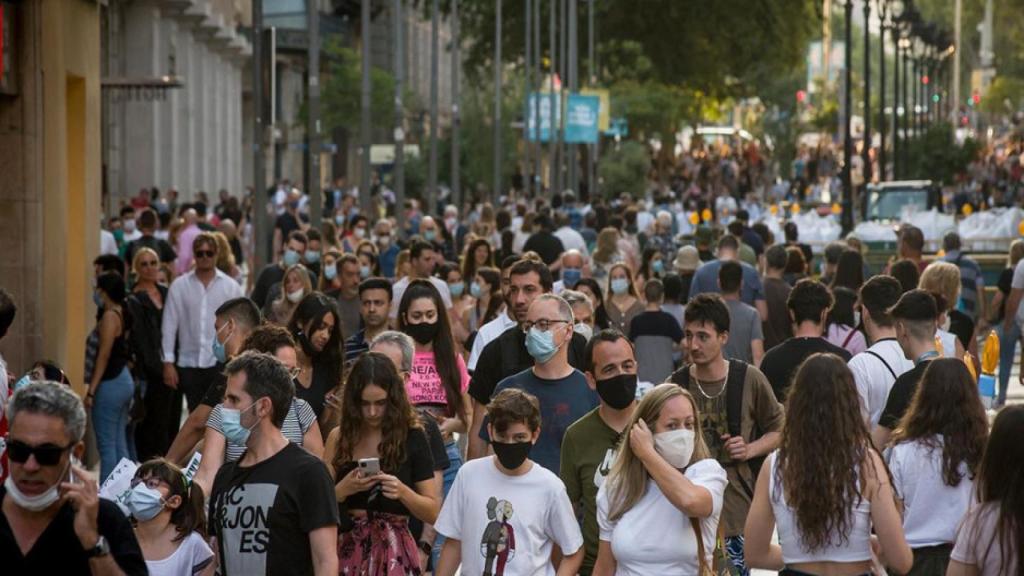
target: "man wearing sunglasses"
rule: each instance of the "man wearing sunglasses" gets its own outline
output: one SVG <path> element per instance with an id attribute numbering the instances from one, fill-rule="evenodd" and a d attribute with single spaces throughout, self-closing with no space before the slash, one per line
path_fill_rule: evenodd
<path id="1" fill-rule="evenodd" d="M 567 428 L 599 405 L 598 396 L 590 387 L 584 374 L 570 364 L 568 355 L 575 334 L 572 309 L 564 299 L 554 294 L 542 294 L 533 301 L 529 308 L 526 320 L 520 327 L 525 334 L 526 349 L 535 362 L 532 367 L 502 380 L 495 389 L 494 396 L 506 388 L 518 388 L 536 397 L 539 403 L 542 425 L 539 438 L 530 451 L 530 459 L 556 474 L 560 473 L 561 444 Z M 486 425 L 481 428 L 480 438 L 490 443 Z"/>
<path id="2" fill-rule="evenodd" d="M 7 447 L 11 469 L 10 474 L 0 491 L 0 557 L 4 574 L 87 574 L 98 575 L 147 574 L 146 564 L 130 523 L 114 502 L 99 498 L 97 481 L 72 458 L 83 454 L 86 415 L 80 400 L 68 387 L 52 382 L 34 382 L 15 392 L 10 402 L 10 428 Z"/>
<path id="3" fill-rule="evenodd" d="M 243 296 L 242 287 L 230 277 L 216 268 L 217 244 L 213 234 L 203 232 L 197 235 L 192 245 L 195 268 L 175 279 L 170 286 L 162 317 L 163 380 L 166 385 L 184 392 L 190 412 L 198 405 L 217 374 L 217 359 L 212 349 L 216 339 L 215 312 L 223 304 L 229 300 Z"/>

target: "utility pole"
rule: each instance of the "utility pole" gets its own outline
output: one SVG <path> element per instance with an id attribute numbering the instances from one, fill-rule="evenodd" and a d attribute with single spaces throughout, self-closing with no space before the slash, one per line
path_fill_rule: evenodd
<path id="1" fill-rule="evenodd" d="M 900 156 L 901 152 L 900 123 L 899 116 L 900 100 L 900 85 L 901 41 L 899 29 L 899 22 L 894 19 L 892 27 L 892 33 L 894 48 L 894 68 L 893 79 L 894 95 L 892 107 L 892 135 L 893 145 L 892 150 L 893 154 L 893 180 L 899 180 L 902 175 L 902 169 Z"/>
<path id="2" fill-rule="evenodd" d="M 904 114 L 902 122 L 903 140 L 903 144 L 901 148 L 902 160 L 901 158 L 902 176 L 905 178 L 909 176 L 909 156 L 910 132 L 909 117 L 911 112 L 908 102 L 910 88 L 908 75 L 910 66 L 909 60 L 910 54 L 910 37 L 903 39 L 903 61 L 901 66 L 902 70 L 902 90 L 901 95 Z"/>
<path id="3" fill-rule="evenodd" d="M 533 0 L 533 12 L 530 16 L 533 20 L 533 73 L 538 87 L 537 94 L 533 109 L 533 124 L 535 128 L 534 141 L 529 144 L 534 153 L 536 163 L 533 169 L 533 175 L 535 182 L 538 196 L 542 195 L 543 189 L 543 150 L 540 139 L 540 123 L 541 87 L 543 83 L 543 77 L 540 63 L 542 59 L 541 40 L 541 6 L 542 0 Z"/>
<path id="4" fill-rule="evenodd" d="M 371 142 L 371 90 L 370 73 L 371 61 L 370 57 L 371 33 L 371 0 L 361 0 L 361 41 L 362 59 L 361 82 L 361 165 L 359 195 L 360 201 L 360 210 L 365 214 L 370 213 L 370 204 L 371 160 L 370 156 Z"/>
<path id="5" fill-rule="evenodd" d="M 460 179 L 461 175 L 460 170 L 461 161 L 460 156 L 460 69 L 460 45 L 459 0 L 452 0 L 451 25 L 452 40 L 451 51 L 451 65 L 452 69 L 451 78 L 452 106 L 451 134 L 452 138 L 451 161 L 451 189 L 454 204 L 461 212 L 463 202 Z"/>
<path id="6" fill-rule="evenodd" d="M 438 112 L 439 64 L 440 57 L 439 50 L 439 20 L 440 16 L 439 0 L 433 0 L 431 18 L 430 107 L 430 143 L 428 173 L 427 199 L 427 213 L 432 216 L 437 216 L 438 176 Z"/>
<path id="7" fill-rule="evenodd" d="M 255 220 L 254 241 L 254 272 L 262 269 L 270 260 L 270 240 L 272 233 L 269 222 L 264 149 L 265 132 L 263 102 L 263 11 L 262 0 L 252 0 L 252 24 L 253 28 L 252 41 L 253 52 L 252 59 L 253 123 L 253 188 L 254 202 L 253 211 Z"/>
<path id="8" fill-rule="evenodd" d="M 494 152 L 493 167 L 492 202 L 496 202 L 501 193 L 502 185 L 502 117 L 501 102 L 503 89 L 502 84 L 502 0 L 496 0 L 495 37 L 494 68 L 495 81 L 493 139 Z"/>
<path id="9" fill-rule="evenodd" d="M 841 220 L 844 234 L 850 232 L 853 228 L 853 204 L 852 200 L 853 192 L 851 166 L 853 148 L 851 127 L 852 105 L 852 30 L 853 0 L 846 0 L 844 4 L 845 14 L 845 30 L 844 69 L 845 80 L 844 85 L 844 144 L 843 155 L 844 163 L 842 175 L 843 187 L 843 200 Z"/>
<path id="10" fill-rule="evenodd" d="M 548 140 L 549 146 L 549 156 L 548 185 L 549 193 L 553 193 L 557 188 L 558 159 L 557 154 L 557 128 L 559 121 L 560 94 L 556 96 L 555 84 L 556 64 L 557 58 L 556 21 L 557 5 L 561 0 L 549 0 L 550 4 L 549 21 L 549 91 L 550 115 Z"/>
<path id="11" fill-rule="evenodd" d="M 597 88 L 597 71 L 595 63 L 595 0 L 589 0 L 588 5 L 588 66 L 589 78 L 588 83 L 591 88 Z M 588 190 L 591 201 L 597 198 L 597 193 L 598 187 L 596 173 L 597 156 L 599 149 L 600 133 L 598 139 L 595 143 L 589 145 L 588 156 L 588 174 L 587 178 Z M 578 198 L 582 199 L 580 194 Z"/>
<path id="12" fill-rule="evenodd" d="M 320 153 L 321 149 L 320 130 L 320 88 L 319 84 L 320 64 L 320 46 L 319 13 L 318 2 L 307 2 L 308 57 L 307 100 L 308 112 L 306 122 L 307 146 L 307 187 L 311 225 L 319 227 L 323 216 L 323 196 L 321 191 L 320 168 Z"/>
<path id="13" fill-rule="evenodd" d="M 871 182 L 872 176 L 872 169 L 870 153 L 872 141 L 871 126 L 871 110 L 870 99 L 871 95 L 870 70 L 870 0 L 863 0 L 864 28 L 863 32 L 864 48 L 864 69 L 863 138 L 862 146 L 863 176 L 865 186 Z"/>
<path id="14" fill-rule="evenodd" d="M 524 124 L 526 128 L 524 142 L 525 160 L 521 165 L 523 169 L 525 194 L 528 198 L 533 196 L 532 165 L 531 127 L 532 113 L 531 113 L 532 67 L 532 31 L 533 15 L 532 0 L 526 0 L 525 37 L 525 55 L 524 94 L 525 105 Z"/>
<path id="15" fill-rule="evenodd" d="M 962 0 L 955 0 L 954 11 L 954 58 L 953 62 L 952 79 L 951 117 L 950 119 L 955 129 L 957 125 L 957 116 L 959 107 L 961 102 L 960 97 L 960 89 L 961 81 L 960 74 L 961 66 L 962 38 L 961 34 L 962 20 Z"/>
<path id="16" fill-rule="evenodd" d="M 879 65 L 880 71 L 879 108 L 880 114 L 879 131 L 880 143 L 878 151 L 878 165 L 879 169 L 878 178 L 879 183 L 887 181 L 886 145 L 886 133 L 887 121 L 885 112 L 886 90 L 886 70 L 885 35 L 890 25 L 886 20 L 886 0 L 880 0 L 879 5 L 880 30 L 879 37 Z"/>
<path id="17" fill-rule="evenodd" d="M 567 66 L 569 81 L 569 95 L 578 92 L 578 0 L 568 0 L 568 57 Z M 567 159 L 568 163 L 568 188 L 578 195 L 579 176 L 578 171 L 579 164 L 577 156 L 578 145 L 574 143 L 568 145 Z"/>
<path id="18" fill-rule="evenodd" d="M 395 214 L 397 226 L 396 237 L 400 237 L 405 228 L 405 210 L 404 142 L 405 138 L 403 93 L 404 89 L 404 60 L 405 56 L 403 38 L 405 14 L 402 4 L 402 0 L 393 0 L 392 13 L 394 44 L 394 73 L 395 83 L 394 106 L 394 124 L 393 135 L 395 147 L 393 181 L 395 187 L 396 201 L 396 207 Z"/>

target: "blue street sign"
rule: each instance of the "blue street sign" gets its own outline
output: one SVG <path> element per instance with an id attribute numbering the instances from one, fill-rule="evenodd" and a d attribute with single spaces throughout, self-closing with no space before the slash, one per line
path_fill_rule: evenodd
<path id="1" fill-rule="evenodd" d="M 539 125 L 539 140 L 543 142 L 549 141 L 551 137 L 551 120 L 552 102 L 557 113 L 556 118 L 557 123 L 561 123 L 561 113 L 558 104 L 560 95 L 556 94 L 553 99 L 550 92 L 534 92 L 529 95 L 527 110 L 527 140 L 532 141 L 538 141 L 537 128 L 534 124 L 536 120 Z"/>
<path id="2" fill-rule="evenodd" d="M 600 98 L 595 95 L 584 95 L 573 93 L 568 96 L 565 135 L 564 140 L 568 143 L 596 143 L 598 139 L 598 123 L 600 108 Z"/>

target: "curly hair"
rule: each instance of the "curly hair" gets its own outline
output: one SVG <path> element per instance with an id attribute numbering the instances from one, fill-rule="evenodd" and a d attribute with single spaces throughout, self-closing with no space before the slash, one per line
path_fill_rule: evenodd
<path id="1" fill-rule="evenodd" d="M 805 544 L 812 551 L 847 543 L 853 526 L 852 510 L 862 499 L 858 479 L 867 477 L 867 466 L 873 466 L 870 456 L 871 440 L 866 426 L 861 416 L 859 400 L 852 373 L 843 361 L 835 355 L 818 353 L 811 356 L 798 367 L 786 405 L 786 419 L 778 449 L 775 473 L 776 498 L 781 485 L 787 503 L 793 510 L 797 526 Z"/>
<path id="2" fill-rule="evenodd" d="M 342 389 L 339 430 L 337 449 L 332 459 L 332 465 L 337 472 L 344 464 L 352 460 L 354 449 L 364 434 L 364 421 L 362 411 L 362 393 L 369 386 L 377 386 L 387 393 L 387 401 L 382 427 L 382 439 L 378 447 L 382 470 L 393 474 L 407 457 L 405 444 L 410 429 L 422 429 L 421 423 L 407 396 L 404 382 L 391 359 L 381 353 L 367 352 L 355 362 Z"/>
<path id="3" fill-rule="evenodd" d="M 970 476 L 974 478 L 980 465 L 988 434 L 988 420 L 974 381 L 964 363 L 960 359 L 947 358 L 932 360 L 924 373 L 907 411 L 900 421 L 893 435 L 892 443 L 919 441 L 932 448 L 942 448 L 943 456 L 942 468 L 944 481 L 950 487 L 958 486 L 963 476 L 960 471 L 961 463 L 966 463 Z"/>

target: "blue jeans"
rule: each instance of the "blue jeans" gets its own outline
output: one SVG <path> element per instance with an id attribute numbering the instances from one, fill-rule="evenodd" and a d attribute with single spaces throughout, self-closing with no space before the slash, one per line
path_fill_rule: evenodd
<path id="1" fill-rule="evenodd" d="M 1017 343 L 1021 336 L 1020 329 L 1015 320 L 1012 321 L 1010 330 L 1004 330 L 1002 322 L 997 325 L 996 329 L 1000 344 L 999 373 L 999 386 L 996 404 L 1001 405 L 1005 404 L 1008 387 L 1015 356 Z"/>
<path id="2" fill-rule="evenodd" d="M 447 497 L 450 489 L 463 462 L 460 450 L 457 442 L 452 441 L 446 444 L 446 452 L 450 462 L 449 467 L 443 472 L 443 496 Z M 438 534 L 435 539 L 432 554 L 432 564 L 435 568 L 438 563 L 441 550 L 445 541 L 444 537 Z"/>
<path id="3" fill-rule="evenodd" d="M 127 434 L 128 425 L 130 421 L 129 410 L 134 392 L 134 382 L 127 366 L 118 376 L 110 380 L 101 381 L 94 398 L 92 409 L 92 416 L 98 451 L 100 456 L 100 484 L 104 481 L 121 459 L 130 457 Z"/>

